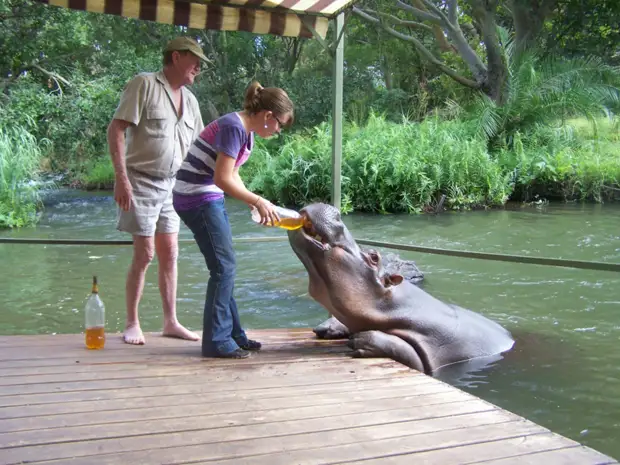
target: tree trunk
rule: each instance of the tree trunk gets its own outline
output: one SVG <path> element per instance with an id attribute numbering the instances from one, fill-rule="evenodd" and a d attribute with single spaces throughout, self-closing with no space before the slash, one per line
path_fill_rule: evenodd
<path id="1" fill-rule="evenodd" d="M 287 68 L 287 72 L 289 76 L 292 76 L 301 55 L 303 48 L 303 44 L 304 44 L 300 38 L 294 37 L 296 38 L 284 38 L 284 41 L 287 47 L 287 54 L 286 58 Z"/>
<path id="2" fill-rule="evenodd" d="M 485 94 L 499 105 L 502 105 L 506 100 L 506 85 L 508 74 L 508 68 L 498 40 L 497 31 L 496 16 L 497 2 L 490 0 L 479 0 L 476 2 L 472 2 L 474 7 L 474 17 L 478 23 L 487 54 L 487 68 L 484 79 L 481 83 L 481 89 Z"/>
<path id="3" fill-rule="evenodd" d="M 537 39 L 542 31 L 544 23 L 557 4 L 557 0 L 509 0 L 509 6 L 512 12 L 513 21 L 515 29 L 515 37 L 517 50 L 522 51 L 535 45 Z"/>
<path id="4" fill-rule="evenodd" d="M 387 90 L 391 90 L 393 87 L 393 78 L 388 61 L 387 55 L 383 55 L 381 61 L 381 65 L 382 73 L 384 77 L 386 88 Z"/>

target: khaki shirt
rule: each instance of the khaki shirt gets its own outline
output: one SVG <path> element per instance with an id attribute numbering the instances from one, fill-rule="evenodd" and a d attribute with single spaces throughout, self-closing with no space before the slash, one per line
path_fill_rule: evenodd
<path id="1" fill-rule="evenodd" d="M 163 72 L 141 73 L 126 84 L 113 118 L 133 123 L 126 130 L 126 167 L 159 178 L 173 177 L 181 165 L 191 144 L 198 136 L 204 127 L 197 99 L 187 88 L 182 87 L 182 116 L 178 117 L 173 101 L 171 88 Z"/>

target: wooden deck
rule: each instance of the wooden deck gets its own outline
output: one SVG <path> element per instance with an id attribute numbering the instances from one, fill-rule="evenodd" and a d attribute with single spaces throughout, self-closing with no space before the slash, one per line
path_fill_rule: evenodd
<path id="1" fill-rule="evenodd" d="M 264 342 L 264 350 L 247 360 L 233 361 L 200 358 L 200 344 L 148 335 L 147 346 L 133 347 L 121 343 L 119 335 L 109 335 L 104 351 L 86 351 L 81 335 L 32 336 L 0 336 L 0 464 L 35 463 L 56 463 L 66 465 L 182 464 L 186 463 L 276 465 L 356 463 L 370 464 L 457 464 L 490 463 L 501 465 L 522 464 L 605 464 L 618 462 L 460 390 L 385 359 L 351 359 L 343 341 L 331 342 L 317 341 L 309 330 L 252 330 L 249 335 Z"/>

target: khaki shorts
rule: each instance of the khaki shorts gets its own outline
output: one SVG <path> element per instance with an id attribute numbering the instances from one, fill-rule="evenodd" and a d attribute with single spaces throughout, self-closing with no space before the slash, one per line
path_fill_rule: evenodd
<path id="1" fill-rule="evenodd" d="M 132 202 L 129 212 L 118 208 L 118 217 L 117 230 L 140 236 L 153 236 L 157 233 L 178 233 L 180 228 L 180 219 L 174 209 L 172 199 L 172 190 L 175 183 L 175 177 L 160 179 L 128 169 L 127 175 L 133 189 Z"/>

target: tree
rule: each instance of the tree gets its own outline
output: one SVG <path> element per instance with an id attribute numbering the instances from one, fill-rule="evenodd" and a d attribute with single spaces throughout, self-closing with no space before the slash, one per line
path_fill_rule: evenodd
<path id="1" fill-rule="evenodd" d="M 553 10 L 556 0 L 511 0 L 506 5 L 496 0 L 460 0 L 449 0 L 434 2 L 430 0 L 412 0 L 411 4 L 403 0 L 381 4 L 375 9 L 368 6 L 354 8 L 354 13 L 365 20 L 374 24 L 394 36 L 411 43 L 423 57 L 456 82 L 472 89 L 480 90 L 500 106 L 506 99 L 506 85 L 508 70 L 497 21 L 507 16 L 511 17 L 515 33 L 517 50 L 526 49 L 533 43 L 542 29 L 545 20 Z M 448 63 L 447 55 L 452 53 L 460 57 L 469 72 L 468 76 Z M 420 35 L 435 37 L 433 47 L 427 47 Z"/>
<path id="2" fill-rule="evenodd" d="M 620 64 L 620 11 L 617 0 L 559 0 L 553 19 L 547 26 L 548 30 L 545 46 L 547 53 L 573 56 L 594 55 L 599 57 L 611 64 Z"/>

